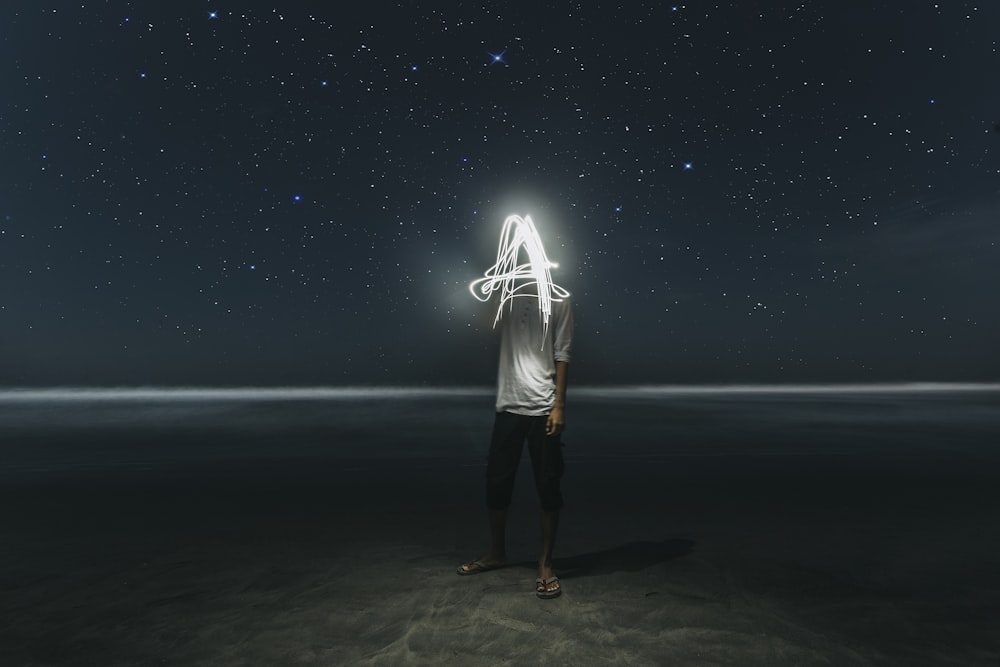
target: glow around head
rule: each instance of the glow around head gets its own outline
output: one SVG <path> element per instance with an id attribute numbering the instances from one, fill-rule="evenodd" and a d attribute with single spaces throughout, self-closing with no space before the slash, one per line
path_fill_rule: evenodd
<path id="1" fill-rule="evenodd" d="M 475 298 L 484 302 L 488 301 L 494 292 L 500 291 L 501 300 L 494 323 L 499 321 L 503 305 L 517 297 L 536 297 L 543 324 L 547 328 L 551 312 L 552 301 L 561 301 L 569 296 L 568 291 L 552 282 L 550 269 L 558 266 L 547 258 L 539 235 L 530 216 L 509 215 L 506 219 L 502 230 L 495 264 L 480 278 L 470 284 L 470 290 Z M 519 250 L 523 247 L 527 255 L 528 263 L 518 263 Z"/>

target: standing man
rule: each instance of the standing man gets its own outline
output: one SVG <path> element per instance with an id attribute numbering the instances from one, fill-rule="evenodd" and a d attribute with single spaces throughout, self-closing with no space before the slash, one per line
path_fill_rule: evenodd
<path id="1" fill-rule="evenodd" d="M 487 301 L 494 291 L 500 291 L 502 296 L 495 324 L 501 327 L 501 343 L 498 372 L 496 412 L 488 460 L 486 497 L 491 533 L 491 546 L 487 555 L 458 567 L 458 575 L 471 575 L 502 567 L 507 561 L 505 538 L 507 512 L 525 441 L 527 442 L 542 513 L 541 522 L 542 544 L 535 590 L 539 598 L 554 598 L 561 594 L 561 587 L 552 567 L 552 555 L 563 500 L 560 485 L 564 465 L 560 436 L 565 427 L 567 376 L 572 342 L 573 316 L 568 292 L 551 282 L 548 269 L 555 266 L 547 260 L 530 217 L 510 216 L 506 221 L 496 265 L 470 287 L 479 300 Z M 529 263 L 518 263 L 518 253 L 522 248 L 528 253 Z"/>

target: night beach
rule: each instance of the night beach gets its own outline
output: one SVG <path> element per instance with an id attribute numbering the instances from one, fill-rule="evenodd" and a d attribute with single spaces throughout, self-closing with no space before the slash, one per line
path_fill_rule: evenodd
<path id="1" fill-rule="evenodd" d="M 996 665 L 1000 657 L 1000 465 L 1000 387 L 718 389 L 706 391 L 680 388 L 578 389 L 566 435 L 566 506 L 554 563 L 565 593 L 553 601 L 533 595 L 539 511 L 524 459 L 511 511 L 508 567 L 470 577 L 455 576 L 456 565 L 480 554 L 487 542 L 482 485 L 492 400 L 489 389 L 438 390 L 3 392 L 0 401 L 2 551 L 0 653 L 10 665 L 494 664 L 751 665 Z"/>
<path id="2" fill-rule="evenodd" d="M 1000 667 L 1000 97 L 1000 2 L 337 2 L 3 2 L 0 8 L 0 612 L 0 667 L 489 666 Z"/>

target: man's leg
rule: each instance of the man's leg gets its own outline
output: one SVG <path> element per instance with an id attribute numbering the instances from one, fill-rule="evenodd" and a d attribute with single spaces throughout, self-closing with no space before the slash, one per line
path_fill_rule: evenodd
<path id="1" fill-rule="evenodd" d="M 555 576 L 553 568 L 553 552 L 563 500 L 561 492 L 561 479 L 564 467 L 560 435 L 549 436 L 545 434 L 545 417 L 539 417 L 533 425 L 528 437 L 529 452 L 531 456 L 536 487 L 542 508 L 541 522 L 542 546 L 538 564 L 538 578 L 546 582 Z M 539 593 L 555 593 L 559 587 L 558 582 L 539 584 Z"/>
<path id="2" fill-rule="evenodd" d="M 488 563 L 506 563 L 506 550 L 505 539 L 507 516 L 507 509 L 499 510 L 489 509 L 489 515 L 491 534 L 491 546 L 489 554 L 486 557 Z"/>
<path id="3" fill-rule="evenodd" d="M 517 470 L 520 460 L 528 424 L 521 416 L 508 413 L 496 413 L 487 467 L 486 503 L 489 513 L 491 544 L 489 552 L 478 559 L 460 567 L 458 574 L 470 574 L 504 565 L 506 561 L 506 547 L 505 538 L 507 515 Z"/>
<path id="4" fill-rule="evenodd" d="M 541 515 L 542 549 L 538 565 L 539 578 L 548 579 L 554 575 L 552 563 L 552 558 L 559 519 L 559 510 L 546 512 L 544 510 Z"/>
<path id="5" fill-rule="evenodd" d="M 491 540 L 491 545 L 488 553 L 459 567 L 458 574 L 463 575 L 474 574 L 484 571 L 501 567 L 507 562 L 505 539 L 507 516 L 507 509 L 499 510 L 489 509 L 489 517 Z"/>

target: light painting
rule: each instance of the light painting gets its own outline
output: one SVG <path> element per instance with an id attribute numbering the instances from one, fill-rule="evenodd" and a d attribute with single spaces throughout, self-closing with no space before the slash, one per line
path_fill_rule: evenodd
<path id="1" fill-rule="evenodd" d="M 530 216 L 515 215 L 507 216 L 501 234 L 495 264 L 486 271 L 484 276 L 470 283 L 470 290 L 475 298 L 486 303 L 496 291 L 500 293 L 500 302 L 494 322 L 495 327 L 506 304 L 512 305 L 514 298 L 537 298 L 538 310 L 544 326 L 547 330 L 553 302 L 561 301 L 569 296 L 568 291 L 552 282 L 551 269 L 559 266 L 548 259 L 538 232 Z M 522 248 L 527 256 L 527 263 L 519 263 L 519 255 Z"/>

